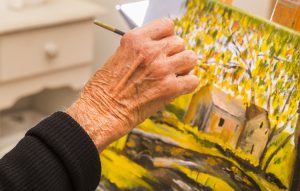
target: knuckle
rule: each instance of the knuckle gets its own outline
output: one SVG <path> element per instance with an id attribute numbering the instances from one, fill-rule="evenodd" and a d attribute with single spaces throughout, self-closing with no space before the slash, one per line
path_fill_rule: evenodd
<path id="1" fill-rule="evenodd" d="M 182 84 L 179 82 L 177 82 L 173 84 L 173 90 L 172 93 L 173 91 L 173 96 L 181 94 L 182 88 Z"/>
<path id="2" fill-rule="evenodd" d="M 190 50 L 187 50 L 186 53 L 185 58 L 187 62 L 193 64 L 194 66 L 197 62 L 197 58 L 198 60 L 197 55 L 194 51 Z"/>
<path id="3" fill-rule="evenodd" d="M 152 47 L 148 45 L 147 45 L 143 44 L 145 45 L 140 45 L 138 48 L 138 52 L 139 56 L 142 56 L 143 58 L 148 59 L 150 56 L 151 58 L 152 52 Z"/>
<path id="4" fill-rule="evenodd" d="M 135 32 L 131 31 L 130 31 L 126 33 L 122 38 L 120 43 L 122 47 L 123 46 L 131 45 L 136 41 L 137 37 L 137 34 Z"/>
<path id="5" fill-rule="evenodd" d="M 166 64 L 160 67 L 160 74 L 162 75 L 166 75 L 170 73 L 170 70 L 167 64 Z"/>
<path id="6" fill-rule="evenodd" d="M 178 36 L 176 36 L 174 37 L 176 42 L 181 45 L 185 45 L 185 44 L 184 40 L 180 37 Z"/>
<path id="7" fill-rule="evenodd" d="M 167 77 L 164 81 L 163 88 L 164 86 L 164 91 L 165 91 L 170 94 L 173 94 L 177 92 L 179 87 L 179 86 L 178 82 L 177 84 L 175 80 L 176 78 L 171 77 Z"/>
<path id="8" fill-rule="evenodd" d="M 165 64 L 165 65 L 159 62 L 156 63 L 152 64 L 151 63 L 150 71 L 151 69 L 150 74 L 151 72 L 152 76 L 159 77 L 163 77 L 170 73 L 170 68 L 169 70 L 168 65 Z"/>
<path id="9" fill-rule="evenodd" d="M 185 47 L 185 43 L 183 39 L 178 36 L 174 36 L 174 38 L 173 36 L 171 42 L 175 45 L 181 48 L 184 48 Z"/>
<path id="10" fill-rule="evenodd" d="M 169 18 L 165 17 L 163 19 L 162 17 L 160 21 L 166 26 L 171 29 L 175 29 L 175 25 L 173 20 Z"/>

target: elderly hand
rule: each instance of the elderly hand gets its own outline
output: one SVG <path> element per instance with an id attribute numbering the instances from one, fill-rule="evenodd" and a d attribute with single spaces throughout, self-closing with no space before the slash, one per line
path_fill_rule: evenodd
<path id="1" fill-rule="evenodd" d="M 121 40 L 119 48 L 107 62 L 89 81 L 84 88 L 79 99 L 66 111 L 85 129 L 99 150 L 103 150 L 106 146 L 126 134 L 132 129 L 148 117 L 164 107 L 168 103 L 177 96 L 188 93 L 194 90 L 198 83 L 198 78 L 189 73 L 196 64 L 197 60 L 196 54 L 192 51 L 185 49 L 184 41 L 174 34 L 174 25 L 171 20 L 164 18 L 153 22 L 141 28 L 137 28 L 126 33 Z"/>

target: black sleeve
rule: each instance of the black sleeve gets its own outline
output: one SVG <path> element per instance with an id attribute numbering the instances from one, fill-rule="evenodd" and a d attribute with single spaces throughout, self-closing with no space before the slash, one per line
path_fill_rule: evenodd
<path id="1" fill-rule="evenodd" d="M 0 161 L 0 191 L 12 190 L 17 191 L 21 190 L 40 191 L 67 191 L 71 190 L 84 191 L 94 191 L 99 183 L 101 171 L 100 161 L 97 149 L 90 138 L 75 120 L 65 113 L 61 112 L 57 112 L 44 120 L 27 132 L 24 138 L 19 142 L 15 148 L 3 157 Z"/>

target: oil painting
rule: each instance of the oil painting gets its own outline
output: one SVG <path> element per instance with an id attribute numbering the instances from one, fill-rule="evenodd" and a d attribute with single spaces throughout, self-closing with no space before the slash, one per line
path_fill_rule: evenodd
<path id="1" fill-rule="evenodd" d="M 300 112 L 300 37 L 299 33 L 256 17 L 232 7 L 213 0 L 190 0 L 186 2 L 186 11 L 184 15 L 176 20 L 176 31 L 186 42 L 187 48 L 195 51 L 198 56 L 198 64 L 193 71 L 200 79 L 200 84 L 194 93 L 179 97 L 163 110 L 146 120 L 129 134 L 113 144 L 107 149 L 101 153 L 102 171 L 102 180 L 98 190 L 109 191 L 129 190 L 178 191 L 208 191 L 212 190 L 233 191 L 265 191 L 298 190 L 300 148 L 299 150 Z"/>

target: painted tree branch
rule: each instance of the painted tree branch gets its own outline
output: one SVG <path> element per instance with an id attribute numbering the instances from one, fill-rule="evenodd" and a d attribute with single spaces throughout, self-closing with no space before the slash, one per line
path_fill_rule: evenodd
<path id="1" fill-rule="evenodd" d="M 279 57 L 274 56 L 271 58 L 273 58 L 278 61 L 287 62 L 289 63 L 289 61 L 283 58 L 279 58 Z M 268 57 L 272 57 L 270 55 L 262 53 L 260 53 L 259 52 L 258 57 L 263 57 L 267 56 Z"/>
<path id="2" fill-rule="evenodd" d="M 295 84 L 289 93 L 288 97 L 287 98 L 281 111 L 282 114 L 285 110 L 287 106 L 290 101 L 291 97 L 296 89 L 296 85 Z"/>
<path id="3" fill-rule="evenodd" d="M 286 128 L 287 124 L 295 117 L 296 117 L 297 113 L 295 113 L 291 116 L 293 117 L 291 117 L 287 120 L 286 120 L 285 124 L 281 126 L 281 127 L 276 129 L 275 132 L 274 136 L 276 136 L 283 132 Z"/>

